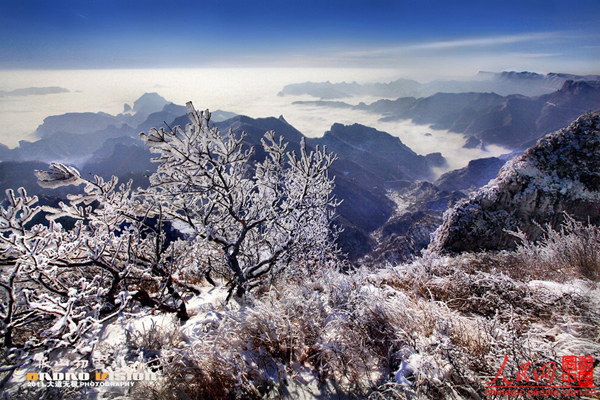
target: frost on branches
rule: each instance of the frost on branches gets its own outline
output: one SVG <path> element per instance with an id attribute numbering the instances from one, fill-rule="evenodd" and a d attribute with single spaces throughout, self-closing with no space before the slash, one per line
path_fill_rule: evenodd
<path id="1" fill-rule="evenodd" d="M 230 283 L 232 293 L 235 287 L 239 296 L 256 285 L 261 277 L 278 273 L 291 266 L 297 265 L 299 260 L 322 259 L 331 249 L 329 223 L 337 203 L 331 194 L 334 186 L 328 175 L 328 169 L 337 157 L 324 149 L 308 152 L 303 138 L 300 156 L 286 151 L 287 144 L 282 138 L 276 139 L 274 132 L 267 132 L 262 140 L 267 159 L 251 164 L 253 149 L 244 147 L 245 132 L 238 138 L 230 131 L 225 135 L 209 125 L 211 113 L 195 111 L 191 102 L 187 104 L 191 121 L 184 130 L 180 126 L 171 132 L 154 129 L 140 136 L 152 150 L 160 156 L 153 160 L 161 163 L 157 172 L 151 178 L 151 188 L 146 192 L 153 196 L 164 210 L 164 217 L 183 229 L 200 248 L 217 250 L 203 262 L 225 264 L 234 276 Z"/>
<path id="2" fill-rule="evenodd" d="M 241 296 L 264 280 L 286 273 L 299 273 L 332 256 L 333 238 L 329 224 L 337 202 L 331 194 L 334 186 L 327 171 L 337 157 L 318 148 L 309 152 L 303 139 L 299 156 L 286 151 L 287 143 L 268 131 L 262 140 L 267 158 L 261 162 L 253 162 L 253 149 L 244 146 L 245 133 L 237 138 L 231 131 L 225 135 L 209 125 L 210 112 L 197 112 L 189 102 L 191 125 L 168 132 L 156 128 L 141 136 L 161 163 L 148 188 L 133 190 L 130 183 L 118 185 L 116 177 L 106 181 L 99 177 L 83 178 L 75 168 L 53 163 L 48 171 L 35 171 L 41 186 L 85 185 L 84 193 L 70 196 L 57 207 L 36 206 L 38 198 L 28 196 L 24 189 L 6 191 L 8 199 L 0 209 L 0 329 L 4 350 L 0 371 L 10 371 L 0 385 L 4 385 L 14 370 L 28 361 L 33 351 L 47 351 L 66 346 L 79 346 L 84 354 L 82 336 L 118 314 L 132 302 L 174 313 L 182 320 L 188 319 L 183 294 L 200 292 L 185 279 L 192 274 L 209 277 L 212 270 L 227 278 L 230 294 Z M 39 212 L 44 212 L 49 223 L 34 225 L 30 222 Z"/>

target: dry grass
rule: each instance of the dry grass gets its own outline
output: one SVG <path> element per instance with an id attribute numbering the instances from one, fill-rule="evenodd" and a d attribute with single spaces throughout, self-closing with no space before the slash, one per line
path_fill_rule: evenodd
<path id="1" fill-rule="evenodd" d="M 244 382 L 245 367 L 242 359 L 233 358 L 231 353 L 224 356 L 216 349 L 204 343 L 196 343 L 185 350 L 171 352 L 168 361 L 162 363 L 162 380 L 158 383 L 152 383 L 136 387 L 132 397 L 138 399 L 174 400 L 201 399 L 248 398 L 257 398 L 258 392 L 254 390 L 248 391 L 252 386 Z"/>
<path id="2" fill-rule="evenodd" d="M 163 346 L 161 364 L 164 380 L 159 386 L 138 388 L 139 399 L 259 398 L 284 396 L 288 384 L 302 385 L 307 371 L 319 382 L 331 382 L 346 396 L 375 399 L 405 399 L 485 398 L 485 384 L 494 377 L 506 354 L 511 360 L 505 375 L 516 376 L 518 365 L 528 362 L 537 367 L 568 354 L 590 354 L 596 358 L 600 355 L 599 333 L 600 319 L 599 289 L 592 283 L 555 287 L 533 281 L 547 276 L 545 272 L 517 272 L 515 265 L 523 261 L 520 253 L 486 253 L 447 257 L 430 254 L 404 265 L 377 270 L 362 269 L 346 275 L 326 268 L 308 280 L 282 279 L 250 298 L 239 308 L 231 306 L 220 309 L 220 317 L 202 328 L 184 327 L 185 343 L 181 348 Z M 394 373 L 406 363 L 416 367 L 409 386 L 394 382 Z"/>
<path id="3" fill-rule="evenodd" d="M 590 224 L 584 224 L 565 213 L 565 221 L 559 230 L 555 230 L 549 225 L 542 227 L 543 239 L 537 243 L 531 243 L 523 232 L 510 232 L 521 240 L 517 250 L 517 254 L 525 265 L 535 266 L 541 269 L 554 270 L 566 276 L 579 276 L 596 281 L 600 281 L 600 227 Z"/>
<path id="4" fill-rule="evenodd" d="M 143 325 L 141 330 L 135 331 L 136 330 L 127 331 L 125 340 L 129 353 L 130 358 L 136 359 L 141 355 L 145 363 L 155 372 L 161 369 L 160 357 L 162 356 L 162 349 L 167 348 L 178 348 L 183 339 L 180 331 L 174 319 L 172 319 L 161 324 L 156 323 L 153 318 L 148 326 Z"/>

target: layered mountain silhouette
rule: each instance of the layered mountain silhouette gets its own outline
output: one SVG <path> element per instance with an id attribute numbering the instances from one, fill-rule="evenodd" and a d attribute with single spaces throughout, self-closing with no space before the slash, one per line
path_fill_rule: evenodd
<path id="1" fill-rule="evenodd" d="M 122 181 L 132 180 L 135 187 L 148 185 L 148 178 L 156 169 L 156 164 L 151 162 L 152 155 L 138 138 L 138 134 L 155 126 L 185 126 L 189 121 L 184 107 L 170 103 L 156 95 L 145 95 L 124 114 L 113 116 L 107 114 L 75 113 L 46 118 L 38 130 L 44 136 L 36 142 L 23 142 L 15 149 L 1 148 L 0 155 L 4 161 L 0 163 L 0 190 L 24 185 L 30 194 L 60 197 L 81 189 L 70 187 L 55 191 L 39 188 L 35 182 L 33 170 L 47 170 L 47 164 L 53 161 L 76 163 L 83 175 L 97 174 L 106 178 L 115 175 Z M 432 168 L 446 162 L 441 154 L 418 155 L 396 138 L 387 133 L 357 124 L 348 126 L 336 124 L 321 138 L 308 139 L 308 147 L 323 146 L 340 155 L 330 173 L 336 177 L 335 196 L 345 201 L 340 205 L 335 223 L 344 229 L 340 236 L 340 244 L 352 260 L 364 255 L 377 246 L 369 235 L 388 221 L 394 212 L 395 204 L 388 196 L 388 190 L 395 185 L 405 186 L 416 180 L 433 178 Z M 261 142 L 265 132 L 272 130 L 289 142 L 288 150 L 299 152 L 303 135 L 283 118 L 254 118 L 239 116 L 221 120 L 233 114 L 217 110 L 213 115 L 217 127 L 224 132 L 231 130 L 237 134 L 246 132 L 246 144 L 255 148 L 254 159 L 259 161 L 265 158 Z M 134 128 L 122 121 L 133 122 L 140 112 L 146 118 Z"/>
<path id="2" fill-rule="evenodd" d="M 343 250 L 353 259 L 365 255 L 376 245 L 370 237 L 370 233 L 380 227 L 393 215 L 395 203 L 387 197 L 388 185 L 400 180 L 409 183 L 417 179 L 424 179 L 432 176 L 431 160 L 412 151 L 397 138 L 387 133 L 357 124 L 347 126 L 336 124 L 321 138 L 307 139 L 308 147 L 327 146 L 328 150 L 338 154 L 338 160 L 334 163 L 330 172 L 335 178 L 336 187 L 334 193 L 338 199 L 344 200 L 337 210 L 339 215 L 335 222 L 344 229 L 339 238 L 339 242 Z M 255 146 L 255 159 L 260 160 L 265 159 L 260 141 L 266 131 L 271 130 L 282 136 L 289 142 L 288 150 L 299 152 L 300 142 L 304 136 L 282 118 L 265 118 L 255 119 L 244 116 L 237 116 L 233 118 L 216 124 L 223 131 L 230 129 L 237 133 L 243 131 L 247 133 L 246 142 Z M 182 118 L 173 122 L 179 124 L 186 121 Z"/>
<path id="3" fill-rule="evenodd" d="M 561 88 L 566 80 L 580 80 L 589 81 L 600 80 L 600 75 L 588 75 L 584 76 L 571 74 L 551 73 L 544 75 L 526 71 L 522 72 L 510 71 L 501 73 L 481 72 L 476 76 L 468 80 L 437 80 L 424 84 L 413 80 L 401 79 L 387 83 L 359 84 L 355 82 L 350 83 L 310 82 L 286 85 L 278 95 L 280 96 L 309 95 L 324 100 L 329 100 L 349 98 L 356 96 L 370 96 L 384 98 L 411 97 L 427 97 L 439 92 L 448 93 L 479 92 L 493 92 L 503 96 L 514 94 L 519 94 L 527 96 L 536 96 L 553 92 Z"/>
<path id="4" fill-rule="evenodd" d="M 165 122 L 171 126 L 175 126 L 171 123 L 179 117 L 186 115 L 187 109 L 183 106 L 175 105 L 156 93 L 146 93 L 137 100 L 132 108 L 126 104 L 124 108 L 129 111 L 115 116 L 101 112 L 69 113 L 45 118 L 42 124 L 37 128 L 36 132 L 40 139 L 34 142 L 26 141 L 20 141 L 19 146 L 11 150 L 0 143 L 0 161 L 42 161 L 48 163 L 55 161 L 75 164 L 81 166 L 92 159 L 96 151 L 100 150 L 106 141 L 115 138 L 128 137 L 134 139 L 136 144 L 142 145 L 138 138 L 139 133 L 156 126 L 165 126 Z M 230 112 L 218 110 L 213 113 L 215 121 L 221 121 L 237 115 Z"/>
<path id="5" fill-rule="evenodd" d="M 405 180 L 410 181 L 428 179 L 432 179 L 431 162 L 424 156 L 418 155 L 400 141 L 400 139 L 389 134 L 372 128 L 357 124 L 346 126 L 336 123 L 326 132 L 322 138 L 311 139 L 310 143 L 325 145 L 341 158 L 360 161 L 361 167 L 372 173 L 380 176 L 382 180 L 387 181 Z"/>
<path id="6" fill-rule="evenodd" d="M 60 87 L 52 86 L 54 87 L 37 87 L 21 88 L 9 91 L 0 90 L 0 97 L 9 96 L 17 96 L 21 97 L 26 96 L 34 96 L 54 94 L 61 93 L 66 93 L 70 92 L 68 89 Z"/>
<path id="7" fill-rule="evenodd" d="M 495 227 L 486 234 L 492 239 L 480 241 L 461 218 L 443 220 L 443 212 L 458 203 L 465 207 L 463 199 L 494 178 L 504 163 L 519 151 L 505 157 L 490 157 L 472 161 L 465 167 L 445 174 L 435 180 L 434 168 L 445 165 L 443 153 L 419 155 L 390 134 L 360 124 L 344 125 L 335 123 L 322 137 L 306 139 L 309 147 L 325 147 L 339 155 L 330 172 L 336 179 L 335 196 L 343 200 L 334 223 L 343 229 L 339 237 L 339 244 L 352 260 L 364 262 L 405 261 L 429 245 L 430 235 L 444 222 L 449 234 L 438 233 L 434 248 L 460 251 L 464 249 L 509 247 L 513 243 Z M 29 193 L 41 196 L 42 203 L 55 204 L 67 194 L 82 189 L 69 187 L 52 190 L 40 188 L 35 181 L 33 170 L 47 170 L 48 162 L 57 161 L 76 164 L 84 176 L 95 174 L 108 178 L 113 174 L 123 181 L 132 179 L 135 187 L 148 185 L 148 178 L 157 168 L 149 151 L 138 138 L 138 134 L 155 126 L 170 128 L 189 123 L 185 108 L 167 101 L 156 94 L 147 94 L 116 116 L 100 113 L 75 113 L 47 118 L 38 130 L 42 138 L 34 142 L 22 142 L 15 150 L 0 145 L 0 189 L 25 187 Z M 501 127 L 510 131 L 524 144 L 597 99 L 598 87 L 594 82 L 564 80 L 564 76 L 555 79 L 563 82 L 561 89 L 553 93 L 531 98 L 519 95 L 502 96 L 491 93 L 439 93 L 426 98 L 402 98 L 394 101 L 384 100 L 368 105 L 351 106 L 336 101 L 336 106 L 369 109 L 383 114 L 402 110 L 417 121 L 474 133 L 469 137 L 483 142 L 491 132 L 480 128 L 502 121 Z M 252 118 L 216 110 L 211 119 L 221 131 L 246 132 L 246 144 L 255 148 L 254 160 L 265 159 L 260 140 L 265 132 L 272 130 L 289 142 L 288 150 L 298 152 L 303 135 L 283 118 Z M 565 148 L 574 163 L 578 160 L 587 160 L 594 165 L 594 155 L 573 155 L 577 146 L 594 147 L 573 133 L 576 145 L 569 146 L 557 139 L 544 149 L 548 175 L 554 166 L 549 149 Z M 556 195 L 560 201 L 542 212 L 539 208 L 548 203 L 540 192 L 536 192 L 534 215 L 556 215 L 556 210 L 568 209 L 567 204 L 579 204 L 572 198 L 562 194 Z M 569 176 L 570 188 L 596 184 L 595 172 L 580 168 L 577 176 Z M 595 113 L 562 132 L 587 132 L 594 127 Z M 513 218 L 508 204 L 501 203 L 493 212 L 499 212 L 493 221 L 524 221 Z M 525 161 L 540 151 L 528 150 Z M 584 209 L 588 204 L 581 203 L 573 212 Z M 519 75 L 518 79 L 541 79 Z M 480 206 L 491 204 L 489 199 L 481 202 Z M 516 194 L 499 196 L 506 200 Z M 487 208 L 481 215 L 490 216 Z M 519 127 L 528 127 L 519 134 Z"/>
<path id="8" fill-rule="evenodd" d="M 124 122 L 116 116 L 101 112 L 96 113 L 88 112 L 82 113 L 69 113 L 61 115 L 46 117 L 41 125 L 36 130 L 37 135 L 42 138 L 46 137 L 54 133 L 61 132 L 75 134 L 83 134 L 103 130 L 110 126 L 121 126 Z"/>
<path id="9" fill-rule="evenodd" d="M 298 104 L 310 104 L 327 107 L 344 108 L 374 112 L 382 115 L 382 121 L 410 120 L 416 123 L 430 125 L 432 129 L 441 129 L 456 133 L 461 133 L 467 140 L 465 147 L 473 147 L 497 144 L 512 148 L 526 148 L 541 137 L 568 124 L 583 113 L 600 108 L 600 81 L 582 81 L 565 80 L 560 89 L 551 93 L 533 97 L 518 95 L 501 96 L 494 93 L 437 93 L 428 97 L 417 98 L 413 97 L 399 98 L 395 100 L 380 100 L 370 104 L 361 103 L 354 106 L 341 102 L 294 102 Z"/>

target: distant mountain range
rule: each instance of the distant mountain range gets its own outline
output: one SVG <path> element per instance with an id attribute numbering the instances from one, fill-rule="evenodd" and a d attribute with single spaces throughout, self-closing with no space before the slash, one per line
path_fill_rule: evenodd
<path id="1" fill-rule="evenodd" d="M 115 174 L 122 182 L 133 178 L 134 186 L 146 186 L 150 175 L 156 170 L 156 165 L 150 161 L 151 154 L 138 138 L 138 134 L 154 126 L 183 126 L 189 123 L 185 108 L 170 103 L 155 94 L 141 96 L 144 103 L 136 102 L 133 107 L 124 107 L 126 112 L 117 116 L 101 113 L 72 113 L 46 118 L 38 130 L 42 138 L 34 142 L 22 142 L 16 149 L 0 148 L 0 190 L 24 185 L 30 194 L 43 195 L 48 203 L 79 189 L 71 187 L 56 191 L 41 188 L 36 185 L 33 173 L 34 169 L 47 169 L 47 163 L 54 161 L 77 163 L 82 175 L 97 174 L 107 178 Z M 381 226 L 394 214 L 395 204 L 387 195 L 389 187 L 406 186 L 417 180 L 434 178 L 432 168 L 444 165 L 445 161 L 442 154 L 418 155 L 392 135 L 358 124 L 347 126 L 336 124 L 321 138 L 308 139 L 308 146 L 325 146 L 340 156 L 330 172 L 336 177 L 335 195 L 344 201 L 338 210 L 339 216 L 335 223 L 344 227 L 339 242 L 352 259 L 365 255 L 376 245 L 369 234 Z M 288 150 L 299 151 L 303 134 L 288 123 L 283 117 L 254 119 L 246 116 L 236 116 L 222 120 L 235 114 L 218 111 L 212 114 L 216 126 L 222 131 L 247 132 L 246 144 L 255 147 L 254 159 L 261 160 L 265 157 L 260 141 L 266 131 L 273 130 L 289 142 Z M 134 121 L 140 118 L 139 113 L 146 118 L 134 128 L 122 121 Z"/>
<path id="2" fill-rule="evenodd" d="M 114 116 L 103 113 L 71 113 L 46 118 L 37 131 L 42 138 L 34 142 L 22 142 L 16 149 L 0 148 L 0 190 L 24 185 L 30 194 L 44 195 L 45 202 L 55 202 L 69 192 L 80 190 L 72 187 L 51 190 L 37 187 L 32 170 L 46 169 L 49 162 L 58 161 L 78 164 L 82 175 L 97 174 L 107 178 L 115 174 L 122 182 L 133 178 L 134 186 L 148 186 L 148 178 L 156 169 L 156 164 L 151 162 L 151 154 L 138 138 L 138 134 L 155 126 L 185 126 L 189 121 L 185 108 L 168 102 L 155 94 L 146 94 L 131 107 L 124 106 L 125 113 Z M 336 176 L 336 196 L 344 201 L 338 210 L 340 216 L 335 222 L 344 227 L 340 240 L 345 251 L 354 259 L 371 251 L 374 245 L 369 235 L 387 221 L 394 212 L 395 204 L 387 196 L 387 185 L 391 182 L 404 182 L 405 186 L 418 179 L 433 179 L 432 168 L 444 164 L 445 160 L 440 153 L 424 156 L 416 154 L 396 137 L 359 124 L 348 126 L 336 124 L 321 138 L 307 140 L 309 146 L 327 146 L 329 150 L 339 154 L 339 160 L 335 163 L 331 173 Z M 299 151 L 303 134 L 282 118 L 252 118 L 216 110 L 211 119 L 221 131 L 247 132 L 246 145 L 255 147 L 254 159 L 261 160 L 265 157 L 261 143 L 264 133 L 271 130 L 284 137 L 289 143 L 288 150 Z M 142 115 L 146 118 L 133 129 L 127 122 L 140 121 Z"/>
<path id="3" fill-rule="evenodd" d="M 337 210 L 339 215 L 335 222 L 345 229 L 341 234 L 339 240 L 343 250 L 349 254 L 350 258 L 355 259 L 370 252 L 376 244 L 369 235 L 384 224 L 394 214 L 395 204 L 386 194 L 389 187 L 400 182 L 405 186 L 418 179 L 431 179 L 433 175 L 432 168 L 445 160 L 439 155 L 420 156 L 415 153 L 394 136 L 359 124 L 349 125 L 334 124 L 322 138 L 309 138 L 307 142 L 308 146 L 327 146 L 328 150 L 338 154 L 339 159 L 334 163 L 330 172 L 335 178 L 336 187 L 334 193 L 338 199 L 344 200 Z M 255 147 L 255 158 L 261 160 L 265 157 L 260 141 L 266 131 L 272 130 L 289 141 L 288 150 L 299 151 L 302 134 L 281 117 L 255 119 L 244 116 L 238 116 L 215 124 L 223 132 L 231 128 L 234 132 L 247 132 L 246 143 Z M 188 117 L 182 117 L 173 123 L 180 126 Z"/>
<path id="4" fill-rule="evenodd" d="M 445 166 L 446 161 L 441 153 L 418 155 L 394 136 L 360 124 L 344 125 L 335 123 L 321 138 L 307 138 L 308 147 L 325 146 L 340 157 L 330 169 L 336 180 L 335 196 L 343 200 L 334 223 L 343 228 L 338 243 L 351 259 L 363 262 L 404 261 L 428 246 L 430 235 L 441 224 L 443 212 L 495 177 L 503 164 L 519 152 L 500 158 L 491 157 L 472 161 L 465 167 L 445 174 L 435 181 L 434 169 Z M 155 126 L 185 126 L 189 121 L 184 107 L 169 102 L 154 92 L 143 96 L 132 105 L 125 105 L 123 113 L 115 116 L 103 113 L 71 113 L 46 118 L 38 130 L 40 139 L 34 142 L 22 141 L 16 149 L 0 146 L 0 190 L 24 186 L 30 194 L 38 194 L 43 204 L 55 204 L 68 193 L 82 189 L 70 187 L 53 190 L 40 188 L 36 183 L 32 170 L 47 169 L 48 162 L 59 161 L 77 165 L 84 176 L 95 174 L 108 178 L 115 174 L 122 182 L 132 179 L 135 187 L 148 185 L 148 178 L 156 169 L 156 164 L 151 162 L 151 154 L 139 139 L 138 134 Z M 563 121 L 569 122 L 588 108 L 600 108 L 600 85 L 593 81 L 575 81 L 566 80 L 560 89 L 549 94 L 532 97 L 520 95 L 503 96 L 491 93 L 440 93 L 424 98 L 407 97 L 354 106 L 340 102 L 320 102 L 319 105 L 361 109 L 379 113 L 388 118 L 410 118 L 419 123 L 426 123 L 466 135 L 473 144 L 499 143 L 522 147 Z M 212 121 L 222 131 L 247 132 L 246 145 L 255 147 L 254 160 L 262 160 L 265 156 L 260 141 L 266 131 L 273 130 L 289 142 L 288 150 L 298 151 L 303 135 L 283 118 L 252 118 L 218 110 L 212 113 Z M 541 79 L 535 76 L 519 75 L 492 79 Z M 556 73 L 554 79 L 564 78 Z"/>
<path id="5" fill-rule="evenodd" d="M 427 83 L 420 83 L 416 81 L 407 79 L 400 79 L 387 83 L 381 83 L 359 84 L 355 82 L 349 83 L 309 82 L 286 85 L 278 95 L 282 96 L 301 95 L 308 95 L 325 100 L 343 99 L 358 96 L 370 96 L 384 98 L 413 97 L 427 97 L 437 93 L 464 93 L 468 92 L 495 93 L 502 96 L 517 94 L 528 96 L 536 96 L 553 92 L 561 88 L 566 80 L 582 81 L 591 81 L 600 80 L 600 75 L 579 75 L 556 73 L 551 73 L 543 75 L 532 72 L 519 72 L 511 71 L 502 73 L 482 72 L 471 79 L 462 81 L 456 80 L 438 80 Z"/>
<path id="6" fill-rule="evenodd" d="M 68 113 L 45 118 L 42 124 L 37 128 L 36 133 L 41 139 L 34 142 L 26 141 L 21 141 L 19 146 L 11 150 L 0 143 L 0 161 L 39 161 L 48 162 L 57 161 L 80 165 L 84 165 L 104 144 L 109 139 L 127 137 L 133 138 L 142 145 L 138 138 L 139 133 L 155 126 L 162 126 L 187 113 L 187 109 L 183 106 L 175 105 L 156 93 L 146 93 L 135 102 L 133 109 L 129 106 L 125 105 L 126 112 L 115 116 L 102 112 Z M 235 113 L 218 110 L 213 113 L 214 122 L 221 121 L 233 117 Z"/>
<path id="7" fill-rule="evenodd" d="M 0 90 L 0 97 L 9 96 L 20 96 L 43 95 L 61 93 L 65 93 L 70 92 L 69 90 L 61 87 L 30 87 L 28 88 L 21 88 L 9 91 Z"/>
<path id="8" fill-rule="evenodd" d="M 463 134 L 467 140 L 465 147 L 473 147 L 497 144 L 512 148 L 527 148 L 541 137 L 568 124 L 584 112 L 600 108 L 600 81 L 582 81 L 565 80 L 560 89 L 551 93 L 533 97 L 518 95 L 503 96 L 493 93 L 437 93 L 428 97 L 417 98 L 413 97 L 404 97 L 393 100 L 379 100 L 368 105 L 364 103 L 353 105 L 337 101 L 294 102 L 294 104 L 309 104 L 324 107 L 345 108 L 382 114 L 382 121 L 411 120 L 418 124 L 428 124 L 433 129 L 441 129 Z"/>

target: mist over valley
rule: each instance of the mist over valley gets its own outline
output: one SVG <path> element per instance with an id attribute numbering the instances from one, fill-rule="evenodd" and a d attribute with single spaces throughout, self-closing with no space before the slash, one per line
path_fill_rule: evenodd
<path id="1" fill-rule="evenodd" d="M 292 149 L 298 149 L 301 137 L 308 137 L 309 147 L 325 146 L 339 156 L 331 171 L 336 178 L 335 196 L 344 200 L 338 209 L 337 224 L 343 228 L 339 244 L 352 261 L 371 253 L 405 261 L 428 245 L 430 235 L 441 222 L 441 215 L 447 208 L 496 176 L 503 163 L 522 152 L 540 137 L 567 124 L 586 110 L 600 108 L 600 86 L 595 75 L 583 76 L 555 73 L 544 75 L 526 72 L 481 73 L 469 79 L 432 81 L 426 85 L 405 78 L 385 83 L 319 83 L 287 84 L 293 72 L 299 77 L 360 73 L 363 78 L 385 75 L 386 71 L 255 70 L 241 78 L 238 70 L 187 70 L 183 71 L 129 71 L 61 73 L 49 73 L 57 84 L 78 88 L 70 91 L 39 88 L 20 92 L 23 96 L 0 99 L 7 107 L 22 108 L 21 112 L 2 112 L 2 116 L 11 127 L 4 136 L 10 144 L 36 118 L 43 122 L 14 148 L 0 147 L 2 189 L 22 184 L 30 193 L 54 196 L 66 192 L 38 188 L 32 172 L 42 163 L 59 162 L 77 166 L 86 174 L 98 174 L 106 179 L 115 174 L 122 182 L 133 178 L 135 187 L 149 185 L 148 177 L 157 169 L 148 150 L 137 135 L 154 127 L 169 129 L 189 123 L 185 100 L 178 104 L 184 92 L 213 104 L 212 122 L 224 132 L 232 129 L 235 134 L 248 133 L 247 143 L 257 149 L 256 158 L 262 160 L 260 137 L 271 129 L 289 141 Z M 413 244 L 395 247 L 403 250 L 391 252 L 388 238 L 391 233 L 398 234 Z M 151 91 L 115 106 L 115 102 L 141 89 L 142 81 Z M 471 91 L 477 89 L 496 89 L 506 95 Z M 411 238 L 410 229 L 420 229 L 419 239 Z M 55 115 L 47 115 L 58 107 L 69 112 Z M 105 91 L 105 81 L 110 80 L 115 90 Z M 437 89 L 451 89 L 455 91 L 429 93 Z M 14 73 L 23 80 L 28 75 Z"/>

